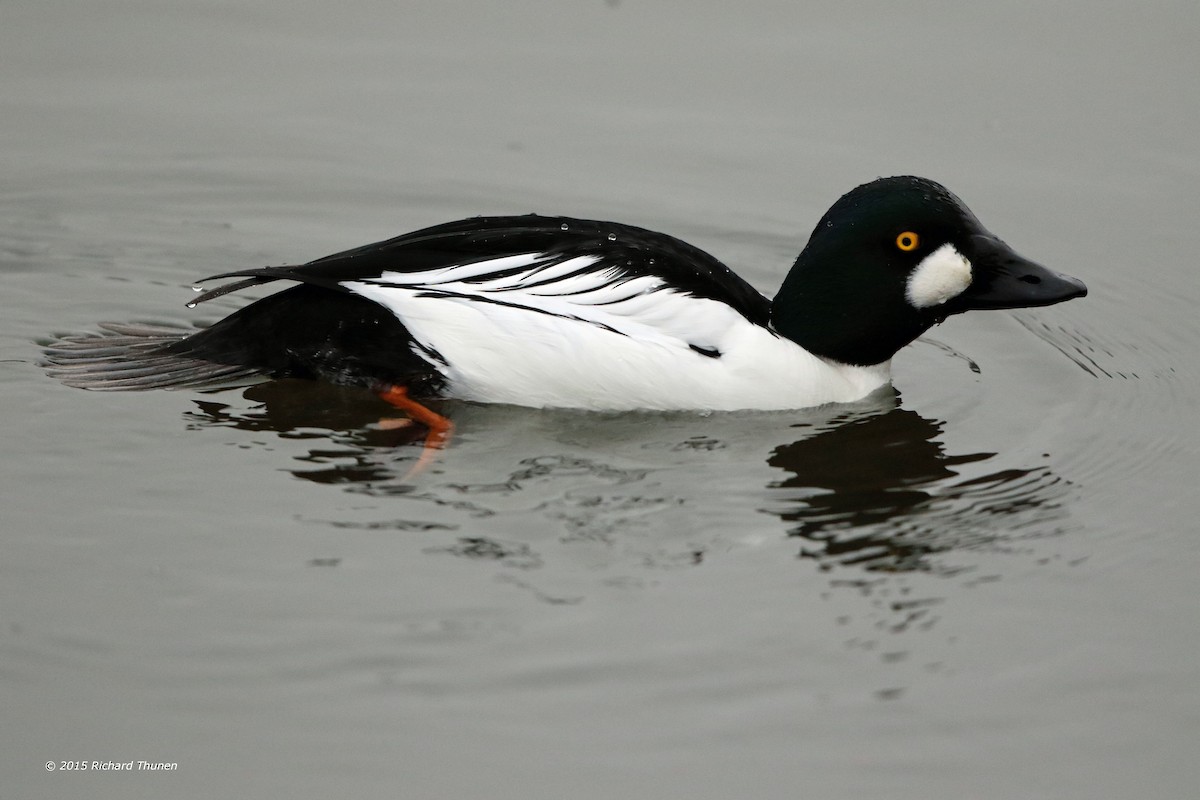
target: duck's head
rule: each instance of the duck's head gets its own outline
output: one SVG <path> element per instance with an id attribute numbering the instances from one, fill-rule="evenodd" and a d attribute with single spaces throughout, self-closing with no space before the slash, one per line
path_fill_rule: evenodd
<path id="1" fill-rule="evenodd" d="M 1044 306 L 1087 295 L 1086 287 L 1080 280 L 1054 272 L 1022 257 L 986 229 L 957 197 L 935 181 L 908 176 L 879 179 L 854 189 L 838 200 L 819 222 L 772 303 L 773 328 L 815 354 L 848 364 L 873 365 L 887 360 L 931 326 L 954 314 L 969 310 Z"/>

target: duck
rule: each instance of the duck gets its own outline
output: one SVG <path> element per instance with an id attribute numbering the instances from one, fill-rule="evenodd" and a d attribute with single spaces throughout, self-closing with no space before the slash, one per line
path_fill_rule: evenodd
<path id="1" fill-rule="evenodd" d="M 233 292 L 274 283 L 290 284 L 193 333 L 157 326 L 104 323 L 99 333 L 61 337 L 43 351 L 50 375 L 71 386 L 93 390 L 210 389 L 275 378 L 308 378 L 370 390 L 428 430 L 426 447 L 442 447 L 453 424 L 427 405 L 439 397 L 487 403 L 594 410 L 784 410 L 858 401 L 891 382 L 891 361 L 898 351 L 952 315 L 974 310 L 1048 306 L 1088 294 L 1083 282 L 1026 259 L 990 232 L 956 195 L 934 180 L 913 176 L 878 177 L 846 193 L 821 217 L 774 297 L 767 297 L 709 253 L 670 235 L 626 224 L 555 216 L 481 216 L 437 225 L 297 265 L 238 269 L 205 280 L 226 282 L 193 298 L 189 308 Z"/>

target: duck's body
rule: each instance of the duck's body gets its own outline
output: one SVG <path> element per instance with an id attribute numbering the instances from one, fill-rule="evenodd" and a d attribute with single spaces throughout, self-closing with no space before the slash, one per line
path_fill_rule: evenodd
<path id="1" fill-rule="evenodd" d="M 668 236 L 621 224 L 531 216 L 474 219 L 432 228 L 297 268 L 268 268 L 251 277 L 296 279 L 304 284 L 249 307 L 201 334 L 172 346 L 173 351 L 222 362 L 262 365 L 273 374 L 316 376 L 340 382 L 420 384 L 419 392 L 485 402 L 600 410 L 704 408 L 717 410 L 790 408 L 858 399 L 887 381 L 887 366 L 857 367 L 820 359 L 770 330 L 770 301 L 705 253 Z M 391 365 L 375 364 L 348 374 L 363 352 L 385 356 Z M 314 320 L 332 306 L 339 307 L 336 320 L 320 320 L 318 340 L 307 339 Z M 240 353 L 219 352 L 230 343 L 239 343 Z M 330 298 L 331 289 L 348 297 Z"/>
<path id="2" fill-rule="evenodd" d="M 541 216 L 474 218 L 430 228 L 295 267 L 265 267 L 216 276 L 244 279 L 200 296 L 196 303 L 245 287 L 283 279 L 300 284 L 256 302 L 186 339 L 133 328 L 116 337 L 78 337 L 47 350 L 54 373 L 68 383 L 94 389 L 135 389 L 210 385 L 254 376 L 316 378 L 419 397 L 443 396 L 485 402 L 598 409 L 784 409 L 858 400 L 889 381 L 893 353 L 947 315 L 970 309 L 1045 305 L 1085 294 L 1083 284 L 1022 259 L 984 229 L 960 201 L 936 183 L 918 178 L 888 178 L 866 184 L 843 197 L 822 219 L 774 300 L 769 300 L 711 256 L 673 237 L 621 224 Z"/>

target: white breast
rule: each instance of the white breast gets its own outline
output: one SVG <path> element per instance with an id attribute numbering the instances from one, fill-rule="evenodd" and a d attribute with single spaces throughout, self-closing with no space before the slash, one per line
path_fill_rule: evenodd
<path id="1" fill-rule="evenodd" d="M 630 277 L 605 268 L 585 270 L 598 259 L 582 257 L 538 267 L 542 256 L 530 254 L 415 273 L 384 273 L 380 278 L 345 282 L 343 286 L 392 310 L 422 346 L 441 355 L 448 394 L 461 399 L 540 407 L 570 407 L 597 410 L 650 409 L 789 409 L 860 399 L 890 380 L 889 363 L 867 368 L 835 364 L 812 355 L 794 343 L 750 322 L 726 304 L 673 291 L 653 276 Z M 497 270 L 531 266 L 531 270 L 497 278 Z M 714 358 L 697 352 L 692 346 L 721 354 Z"/>

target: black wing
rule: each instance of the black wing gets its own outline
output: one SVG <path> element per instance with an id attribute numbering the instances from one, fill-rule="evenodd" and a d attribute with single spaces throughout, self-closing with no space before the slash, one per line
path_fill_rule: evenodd
<path id="1" fill-rule="evenodd" d="M 412 273 L 524 254 L 541 254 L 558 263 L 583 255 L 599 259 L 596 264 L 617 271 L 623 278 L 656 277 L 673 290 L 727 304 L 755 325 L 767 325 L 771 303 L 759 292 L 710 254 L 671 236 L 624 224 L 561 217 L 525 216 L 478 217 L 442 224 L 332 255 L 298 266 L 265 267 L 222 273 L 206 280 L 245 278 L 199 295 L 194 304 L 248 287 L 283 279 L 344 291 L 341 282 L 380 277 L 383 272 Z M 513 268 L 514 273 L 526 271 L 527 266 Z"/>

